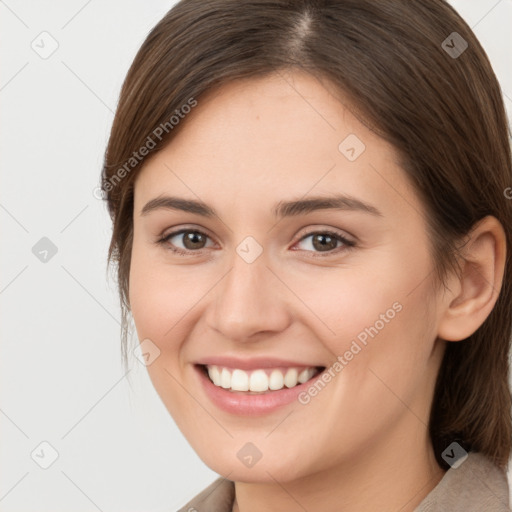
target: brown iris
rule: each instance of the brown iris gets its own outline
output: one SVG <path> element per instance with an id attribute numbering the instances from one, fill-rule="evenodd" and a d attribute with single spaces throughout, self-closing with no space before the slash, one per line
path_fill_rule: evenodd
<path id="1" fill-rule="evenodd" d="M 315 249 L 321 251 L 325 251 L 329 250 L 336 249 L 337 245 L 337 239 L 331 235 L 325 234 L 314 234 L 313 237 L 312 242 Z"/>
<path id="2" fill-rule="evenodd" d="M 192 231 L 188 231 L 183 233 L 183 243 L 186 248 L 192 250 L 196 249 L 200 249 L 204 247 L 206 243 L 206 236 L 198 232 Z"/>

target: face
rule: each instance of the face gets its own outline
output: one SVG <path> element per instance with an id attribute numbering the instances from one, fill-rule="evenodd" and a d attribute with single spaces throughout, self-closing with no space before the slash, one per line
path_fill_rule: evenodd
<path id="1" fill-rule="evenodd" d="M 233 82 L 201 98 L 171 143 L 147 162 L 135 182 L 134 228 L 129 297 L 138 337 L 153 350 L 148 370 L 158 394 L 191 445 L 212 470 L 239 481 L 288 481 L 379 456 L 385 449 L 405 450 L 428 438 L 426 426 L 435 380 L 442 354 L 436 341 L 440 299 L 432 287 L 432 264 L 423 207 L 398 162 L 394 149 L 356 119 L 330 86 L 307 74 L 291 73 Z"/>

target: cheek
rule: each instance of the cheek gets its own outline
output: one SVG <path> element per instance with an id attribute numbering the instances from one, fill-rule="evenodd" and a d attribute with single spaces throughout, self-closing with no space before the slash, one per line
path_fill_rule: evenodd
<path id="1" fill-rule="evenodd" d="M 172 285 L 166 273 L 162 271 L 161 267 L 151 260 L 144 250 L 134 243 L 131 260 L 129 294 L 131 311 L 136 329 L 138 340 L 141 342 L 148 339 L 158 347 L 159 357 L 146 368 L 157 390 L 161 390 L 162 381 L 166 379 L 163 369 L 169 367 L 171 372 L 176 363 L 171 359 L 178 357 L 178 347 L 172 347 L 173 339 L 178 339 L 173 336 L 173 327 L 177 322 L 184 301 L 179 299 L 178 287 Z M 157 374 L 161 375 L 155 380 Z"/>
<path id="2" fill-rule="evenodd" d="M 314 277 L 298 274 L 294 275 L 293 289 L 314 315 L 306 313 L 317 327 L 315 333 L 332 355 L 333 361 L 341 355 L 345 379 L 339 379 L 340 391 L 344 396 L 339 400 L 346 401 L 349 393 L 368 389 L 366 393 L 358 392 L 357 407 L 373 407 L 377 405 L 380 396 L 389 392 L 378 379 L 377 375 L 405 398 L 421 387 L 436 336 L 436 329 L 430 282 L 431 262 L 426 243 L 416 239 L 416 247 L 404 243 L 391 252 L 369 255 L 364 264 L 351 267 L 324 269 Z M 414 261 L 414 265 L 405 262 Z"/>
<path id="3" fill-rule="evenodd" d="M 193 297 L 184 297 L 183 288 L 176 281 L 176 277 L 163 267 L 150 259 L 150 255 L 145 254 L 143 250 L 134 245 L 130 273 L 130 284 L 129 291 L 131 310 L 139 342 L 148 339 L 158 347 L 159 355 L 146 368 L 155 389 L 162 398 L 170 414 L 174 417 L 180 417 L 184 415 L 179 413 L 191 405 L 187 401 L 187 394 L 183 393 L 181 368 L 179 359 L 182 340 L 187 336 L 184 330 L 188 318 L 187 314 L 190 310 L 193 303 Z"/>
<path id="4" fill-rule="evenodd" d="M 364 344 L 365 339 L 378 336 L 382 338 L 385 332 L 389 332 L 391 324 L 396 328 L 407 325 L 417 325 L 425 309 L 425 288 L 419 289 L 421 271 L 404 268 L 398 261 L 395 265 L 394 257 L 387 260 L 382 259 L 373 265 L 356 268 L 335 268 L 312 275 L 296 274 L 288 279 L 295 293 L 305 305 L 303 321 L 308 314 L 310 318 L 309 323 L 318 325 L 317 334 L 336 353 L 348 348 L 346 343 L 358 338 Z M 411 321 L 409 316 L 416 320 Z"/>
<path id="5" fill-rule="evenodd" d="M 134 243 L 131 262 L 129 294 L 131 310 L 140 339 L 147 338 L 154 339 L 155 341 L 174 338 L 171 334 L 180 319 L 184 317 L 193 307 L 201 293 L 200 284 L 187 272 L 174 271 L 168 266 L 142 247 Z"/>

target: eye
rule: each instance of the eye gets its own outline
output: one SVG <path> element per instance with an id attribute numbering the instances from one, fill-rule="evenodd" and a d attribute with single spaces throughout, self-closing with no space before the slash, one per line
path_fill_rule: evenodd
<path id="1" fill-rule="evenodd" d="M 355 242 L 349 240 L 344 236 L 339 233 L 328 231 L 318 231 L 309 233 L 300 239 L 297 245 L 303 244 L 299 249 L 319 253 L 328 253 L 326 254 L 321 254 L 321 256 L 328 255 L 339 252 L 339 250 L 347 250 L 355 246 Z"/>
<path id="2" fill-rule="evenodd" d="M 312 232 L 304 236 L 295 244 L 299 250 L 316 253 L 314 256 L 328 256 L 353 247 L 357 244 L 341 234 L 333 231 L 325 230 Z M 202 249 L 214 246 L 214 244 L 210 237 L 201 230 L 187 228 L 169 233 L 156 242 L 163 245 L 168 249 L 178 254 L 185 255 L 189 255 L 192 253 L 201 253 Z"/>
<path id="3" fill-rule="evenodd" d="M 196 229 L 181 229 L 181 230 L 169 233 L 159 240 L 157 241 L 172 251 L 181 254 L 188 254 L 191 252 L 199 252 L 203 249 L 212 245 L 213 243 L 208 235 Z M 212 242 L 212 244 L 208 245 L 208 241 Z"/>

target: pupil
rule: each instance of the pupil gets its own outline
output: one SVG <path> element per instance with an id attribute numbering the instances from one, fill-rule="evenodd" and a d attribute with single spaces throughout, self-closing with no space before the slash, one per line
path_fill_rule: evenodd
<path id="1" fill-rule="evenodd" d="M 195 232 L 187 232 L 189 233 L 185 233 L 184 240 L 184 245 L 189 249 L 193 249 L 202 248 L 204 245 L 204 240 L 203 236 L 199 233 Z"/>
<path id="2" fill-rule="evenodd" d="M 331 249 L 335 249 L 336 247 L 337 240 L 333 237 L 329 235 L 324 235 L 320 234 L 314 236 L 313 241 L 313 245 L 317 250 L 324 251 Z"/>

